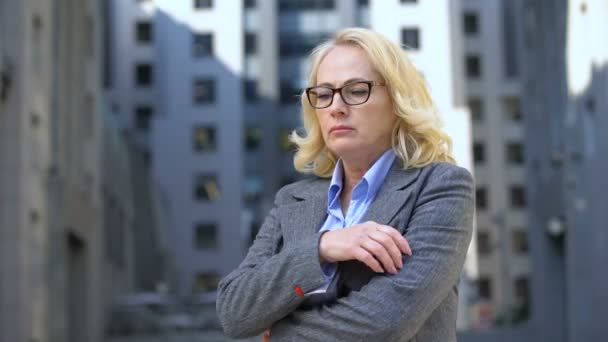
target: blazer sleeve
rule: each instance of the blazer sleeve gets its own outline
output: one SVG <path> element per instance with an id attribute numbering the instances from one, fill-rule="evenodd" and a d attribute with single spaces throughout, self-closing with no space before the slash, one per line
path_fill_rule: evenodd
<path id="1" fill-rule="evenodd" d="M 318 246 L 321 232 L 279 251 L 282 238 L 280 226 L 277 216 L 277 205 L 268 215 L 246 257 L 239 267 L 221 280 L 218 286 L 218 295 L 216 306 L 219 319 L 226 334 L 233 338 L 243 338 L 257 335 L 294 310 L 305 300 L 303 294 L 318 288 L 325 283 L 319 259 Z M 278 192 L 277 199 L 281 197 L 281 191 Z"/>
<path id="2" fill-rule="evenodd" d="M 473 181 L 469 172 L 462 168 L 440 163 L 430 173 L 421 189 L 405 235 L 413 251 L 412 257 L 404 256 L 404 267 L 395 275 L 380 275 L 374 277 L 358 291 L 352 291 L 347 296 L 339 298 L 334 304 L 318 307 L 308 311 L 298 310 L 273 325 L 270 337 L 279 340 L 336 341 L 379 341 L 410 340 L 457 283 L 471 238 L 474 209 Z"/>

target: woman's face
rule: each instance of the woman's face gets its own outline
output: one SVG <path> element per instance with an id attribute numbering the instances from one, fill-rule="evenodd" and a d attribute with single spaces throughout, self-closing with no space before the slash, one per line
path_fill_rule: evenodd
<path id="1" fill-rule="evenodd" d="M 315 110 L 325 143 L 332 152 L 346 161 L 373 161 L 382 153 L 391 147 L 391 134 L 396 119 L 386 86 L 372 85 L 371 93 L 367 102 L 356 105 L 348 105 L 337 91 L 333 96 L 333 101 L 329 107 Z M 355 82 L 368 81 L 381 82 L 379 76 L 374 70 L 363 50 L 354 46 L 336 46 L 328 53 L 319 66 L 317 73 L 317 86 L 326 86 L 332 88 L 339 88 Z M 365 91 L 366 87 L 351 89 L 352 98 L 356 98 L 361 91 Z M 351 103 L 358 102 L 353 100 L 346 99 Z M 324 95 L 326 100 L 330 96 Z M 348 91 L 344 90 L 345 96 Z"/>

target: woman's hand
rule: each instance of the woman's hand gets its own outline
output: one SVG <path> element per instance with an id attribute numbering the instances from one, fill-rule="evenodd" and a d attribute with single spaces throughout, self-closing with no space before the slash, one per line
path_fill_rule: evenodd
<path id="1" fill-rule="evenodd" d="M 390 226 L 382 225 L 372 221 L 368 221 L 351 227 L 327 232 L 323 234 L 320 240 L 319 250 L 321 262 L 331 263 L 350 260 L 358 260 L 364 263 L 374 271 L 380 273 L 387 271 L 394 274 L 403 267 L 402 258 L 402 254 L 412 255 L 409 244 L 405 238 L 400 232 Z"/>

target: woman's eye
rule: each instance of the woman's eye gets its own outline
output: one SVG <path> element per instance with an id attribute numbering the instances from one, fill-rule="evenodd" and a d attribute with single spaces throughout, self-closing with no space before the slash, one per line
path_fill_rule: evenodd
<path id="1" fill-rule="evenodd" d="M 362 96 L 367 94 L 367 90 L 352 90 L 350 93 L 353 95 L 358 96 Z"/>

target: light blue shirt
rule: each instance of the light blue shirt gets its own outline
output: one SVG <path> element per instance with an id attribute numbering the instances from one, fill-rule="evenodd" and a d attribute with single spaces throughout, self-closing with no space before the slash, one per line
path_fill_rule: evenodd
<path id="1" fill-rule="evenodd" d="M 345 217 L 341 207 L 340 196 L 343 185 L 343 167 L 341 159 L 338 161 L 333 173 L 328 192 L 328 206 L 327 211 L 328 215 L 319 232 L 328 231 L 332 231 L 353 226 L 360 223 L 377 194 L 387 175 L 396 157 L 392 149 L 389 149 L 373 164 L 353 190 L 348 210 Z M 324 263 L 321 265 L 325 279 L 325 285 L 314 292 L 326 290 L 331 281 L 335 275 L 337 267 L 336 263 Z"/>

